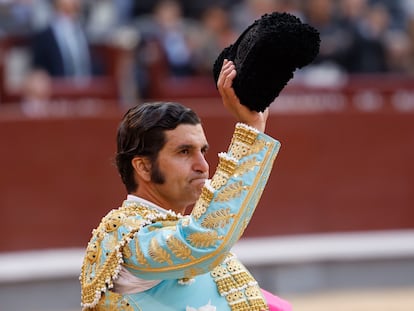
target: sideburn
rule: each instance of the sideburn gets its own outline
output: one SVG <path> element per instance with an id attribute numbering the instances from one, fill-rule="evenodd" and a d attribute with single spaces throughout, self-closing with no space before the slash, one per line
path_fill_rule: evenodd
<path id="1" fill-rule="evenodd" d="M 156 184 L 164 184 L 165 182 L 165 176 L 161 171 L 157 160 L 154 160 L 151 166 L 151 181 Z"/>

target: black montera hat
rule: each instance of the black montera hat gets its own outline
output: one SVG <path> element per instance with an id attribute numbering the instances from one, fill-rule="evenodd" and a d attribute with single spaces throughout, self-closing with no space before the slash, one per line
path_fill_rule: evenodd
<path id="1" fill-rule="evenodd" d="M 216 59 L 213 68 L 214 80 L 217 82 L 224 59 L 232 60 L 236 66 L 237 75 L 233 82 L 233 87 L 242 104 L 255 111 L 264 111 L 274 100 L 293 76 L 294 71 L 307 65 L 313 61 L 319 52 L 320 41 L 319 32 L 310 25 L 302 23 L 300 19 L 288 13 L 272 12 L 274 13 L 264 15 L 247 28 L 233 44 L 225 48 Z"/>

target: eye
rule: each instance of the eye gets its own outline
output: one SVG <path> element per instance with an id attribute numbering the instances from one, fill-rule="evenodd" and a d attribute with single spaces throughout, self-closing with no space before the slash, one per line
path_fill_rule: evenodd
<path id="1" fill-rule="evenodd" d="M 182 154 L 187 155 L 190 153 L 190 150 L 188 149 L 183 149 L 179 152 Z"/>

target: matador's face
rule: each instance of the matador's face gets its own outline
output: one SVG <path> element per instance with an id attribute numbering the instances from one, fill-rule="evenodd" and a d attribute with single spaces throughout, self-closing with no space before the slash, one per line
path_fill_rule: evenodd
<path id="1" fill-rule="evenodd" d="M 166 142 L 164 146 L 160 151 L 156 163 L 152 164 L 152 175 L 157 175 L 157 180 L 153 180 L 150 184 L 146 185 L 151 194 L 151 201 L 167 209 L 171 209 L 177 212 L 183 213 L 187 207 L 195 203 L 201 193 L 202 188 L 209 175 L 209 166 L 205 158 L 208 147 L 208 144 L 202 126 L 200 125 L 181 124 L 173 130 L 169 130 L 165 132 L 166 138 Z M 140 182 L 139 192 L 143 191 L 142 186 Z"/>

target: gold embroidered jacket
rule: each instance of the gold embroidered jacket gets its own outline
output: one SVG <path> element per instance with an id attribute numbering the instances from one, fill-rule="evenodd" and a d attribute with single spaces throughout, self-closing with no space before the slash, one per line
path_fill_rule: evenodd
<path id="1" fill-rule="evenodd" d="M 122 265 L 132 274 L 142 279 L 153 280 L 165 280 L 145 294 L 157 296 L 156 290 L 162 291 L 161 286 L 179 286 L 191 289 L 192 284 L 188 280 L 194 279 L 199 286 L 204 282 L 211 282 L 216 285 L 215 293 L 209 296 L 212 304 L 218 304 L 218 299 L 222 298 L 228 307 L 217 310 L 265 310 L 266 305 L 255 280 L 229 251 L 242 234 L 249 222 L 263 191 L 279 148 L 280 143 L 267 135 L 239 122 L 236 127 L 227 153 L 220 153 L 218 166 L 212 178 L 206 182 L 201 194 L 190 215 L 184 216 L 177 215 L 170 211 L 163 213 L 147 204 L 125 201 L 123 206 L 108 213 L 94 231 L 86 251 L 80 278 L 82 290 L 82 305 L 84 309 L 107 310 L 165 310 L 160 307 L 153 309 L 145 308 L 148 297 L 136 295 L 121 296 L 114 293 L 111 289 Z M 181 309 L 164 309 L 167 310 L 184 310 L 193 297 L 189 291 L 189 301 L 184 301 Z M 173 290 L 169 290 L 169 295 L 174 296 Z M 167 299 L 165 292 L 160 299 Z"/>

